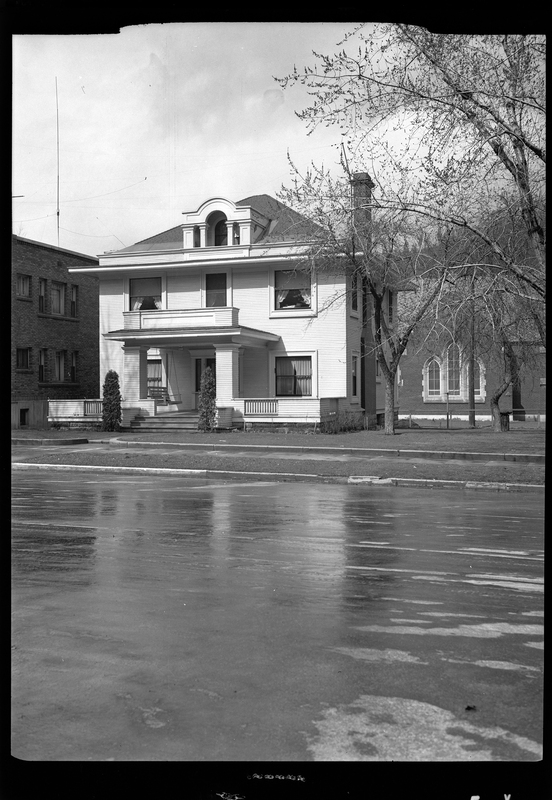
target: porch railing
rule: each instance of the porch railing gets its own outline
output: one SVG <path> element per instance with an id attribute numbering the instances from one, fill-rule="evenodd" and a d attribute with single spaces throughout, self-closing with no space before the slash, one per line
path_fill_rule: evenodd
<path id="1" fill-rule="evenodd" d="M 244 415 L 259 415 L 276 416 L 278 413 L 278 400 L 274 399 L 246 399 L 244 402 Z"/>
<path id="2" fill-rule="evenodd" d="M 94 399 L 90 400 L 84 399 L 84 416 L 95 416 L 102 415 L 103 411 L 103 400 L 99 399 Z"/>

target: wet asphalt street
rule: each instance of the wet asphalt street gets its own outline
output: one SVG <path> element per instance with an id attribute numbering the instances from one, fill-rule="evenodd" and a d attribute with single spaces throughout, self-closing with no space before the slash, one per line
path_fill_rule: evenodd
<path id="1" fill-rule="evenodd" d="M 12 755 L 34 761 L 536 761 L 542 756 L 543 581 L 543 500 L 540 495 L 382 488 L 360 486 L 257 482 L 239 484 L 196 478 L 28 470 L 13 473 L 13 596 Z"/>

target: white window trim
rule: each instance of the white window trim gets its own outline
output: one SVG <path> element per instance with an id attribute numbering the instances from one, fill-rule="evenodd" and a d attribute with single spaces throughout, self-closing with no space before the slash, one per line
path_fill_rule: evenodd
<path id="1" fill-rule="evenodd" d="M 442 357 L 435 355 L 430 356 L 425 362 L 423 366 L 423 403 L 447 403 L 447 350 L 445 353 Z M 460 393 L 456 395 L 449 394 L 448 399 L 449 404 L 464 404 L 468 403 L 468 362 L 461 351 L 460 356 Z M 429 395 L 429 364 L 435 359 L 440 367 L 440 395 Z M 480 359 L 476 359 L 479 365 L 480 375 L 480 393 L 475 396 L 475 403 L 480 404 L 484 403 L 486 399 L 486 370 L 484 365 Z"/>
<path id="2" fill-rule="evenodd" d="M 312 394 L 304 398 L 292 396 L 288 397 L 278 396 L 278 399 L 290 400 L 315 399 L 319 399 L 318 380 L 318 351 L 314 350 L 307 350 L 295 351 L 282 350 L 280 351 L 273 351 L 269 352 L 269 397 L 276 398 L 276 377 L 275 373 L 276 367 L 276 358 L 283 357 L 295 358 L 296 357 L 310 357 L 311 361 L 312 379 L 311 378 L 312 390 Z"/>
<path id="3" fill-rule="evenodd" d="M 201 308 L 206 308 L 207 297 L 206 280 L 207 274 L 226 274 L 226 307 L 233 307 L 233 297 L 232 274 L 232 270 L 230 269 L 219 268 L 213 267 L 202 272 L 201 277 L 201 285 L 200 296 Z"/>
<path id="4" fill-rule="evenodd" d="M 269 269 L 269 318 L 290 318 L 313 317 L 317 316 L 317 283 L 315 275 L 311 273 L 311 309 L 276 309 L 275 304 L 275 272 L 280 271 L 293 271 L 294 267 L 285 264 Z"/>

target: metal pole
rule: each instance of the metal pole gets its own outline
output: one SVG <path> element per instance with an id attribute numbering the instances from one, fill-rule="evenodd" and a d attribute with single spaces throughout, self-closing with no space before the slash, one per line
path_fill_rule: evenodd
<path id="1" fill-rule="evenodd" d="M 447 390 L 446 395 L 447 400 L 446 415 L 446 426 L 448 430 L 449 428 L 449 393 Z"/>

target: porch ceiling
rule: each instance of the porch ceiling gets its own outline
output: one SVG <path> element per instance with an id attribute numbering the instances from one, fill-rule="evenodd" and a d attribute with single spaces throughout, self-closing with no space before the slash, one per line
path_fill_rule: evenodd
<path id="1" fill-rule="evenodd" d="M 175 329 L 154 329 L 140 330 L 126 329 L 111 331 L 103 335 L 107 340 L 120 341 L 129 346 L 137 346 L 141 345 L 152 347 L 181 346 L 185 347 L 194 346 L 208 347 L 218 344 L 236 344 L 248 347 L 261 347 L 280 340 L 279 335 L 242 326 L 226 327 L 210 327 Z"/>

